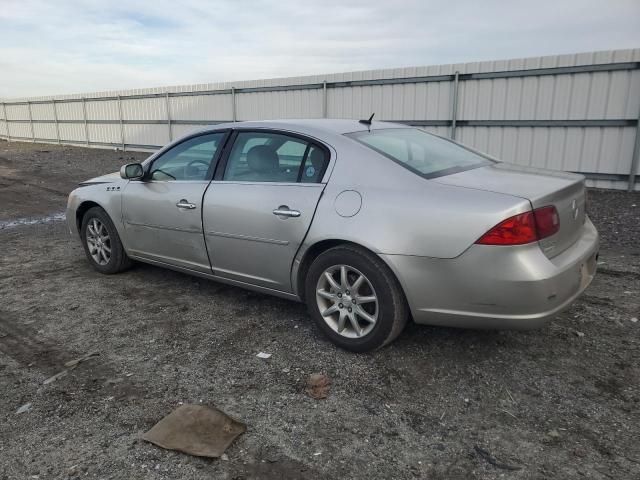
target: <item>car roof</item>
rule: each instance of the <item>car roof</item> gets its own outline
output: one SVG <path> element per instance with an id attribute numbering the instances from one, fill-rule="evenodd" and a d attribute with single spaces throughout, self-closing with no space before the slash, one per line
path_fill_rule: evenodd
<path id="1" fill-rule="evenodd" d="M 211 130 L 225 128 L 269 128 L 287 130 L 319 137 L 327 135 L 340 135 L 348 133 L 371 130 L 394 128 L 411 128 L 406 125 L 397 123 L 373 121 L 370 126 L 351 119 L 284 119 L 280 120 L 271 120 L 249 121 L 219 124 L 206 129 Z"/>

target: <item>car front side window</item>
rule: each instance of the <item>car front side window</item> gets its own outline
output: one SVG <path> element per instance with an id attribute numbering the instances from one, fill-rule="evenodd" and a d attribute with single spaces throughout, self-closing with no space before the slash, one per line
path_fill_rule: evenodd
<path id="1" fill-rule="evenodd" d="M 150 179 L 156 181 L 200 181 L 207 180 L 212 163 L 225 137 L 226 132 L 219 132 L 199 136 L 191 138 L 175 146 L 160 156 L 152 163 L 149 175 Z"/>

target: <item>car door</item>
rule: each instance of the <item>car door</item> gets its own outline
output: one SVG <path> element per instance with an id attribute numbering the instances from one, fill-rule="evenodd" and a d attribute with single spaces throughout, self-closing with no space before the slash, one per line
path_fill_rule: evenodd
<path id="1" fill-rule="evenodd" d="M 203 208 L 203 223 L 206 241 L 214 273 L 219 276 L 285 292 L 292 291 L 290 275 L 293 259 L 309 228 L 324 186 L 321 182 L 329 159 L 329 150 L 324 146 L 305 138 L 277 131 L 252 131 L 240 130 L 235 133 L 232 146 L 204 197 Z"/>
<path id="2" fill-rule="evenodd" d="M 129 182 L 124 189 L 122 197 L 124 222 L 128 249 L 132 255 L 168 264 L 203 272 L 211 272 L 202 229 L 202 200 L 229 131 L 222 131 L 189 137 L 154 159 L 142 180 Z"/>

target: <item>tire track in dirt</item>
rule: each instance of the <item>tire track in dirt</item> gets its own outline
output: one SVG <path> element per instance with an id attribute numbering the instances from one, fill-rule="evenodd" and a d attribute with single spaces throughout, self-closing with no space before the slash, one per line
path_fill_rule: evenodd
<path id="1" fill-rule="evenodd" d="M 24 186 L 37 188 L 60 196 L 68 196 L 69 192 L 59 190 L 30 182 L 25 179 L 18 176 L 12 177 L 8 177 L 0 175 L 0 182 L 5 183 L 3 182 L 10 181 L 4 185 L 9 186 L 14 185 L 17 183 Z"/>
<path id="2" fill-rule="evenodd" d="M 4 354 L 25 367 L 32 367 L 43 373 L 46 378 L 67 370 L 74 379 L 74 383 L 85 391 L 94 392 L 104 389 L 108 389 L 110 394 L 117 398 L 135 399 L 144 395 L 144 388 L 130 378 L 121 375 L 103 354 L 90 360 L 76 369 L 67 369 L 64 364 L 69 361 L 79 358 L 87 353 L 65 348 L 60 345 L 42 337 L 34 328 L 20 323 L 14 314 L 5 310 L 0 310 L 0 354 Z M 56 383 L 65 381 L 65 379 L 60 379 Z"/>
<path id="3" fill-rule="evenodd" d="M 74 353 L 63 349 L 49 341 L 40 337 L 37 331 L 28 326 L 20 326 L 18 320 L 14 314 L 5 310 L 0 310 L 0 351 L 23 365 L 33 365 L 48 373 L 56 373 L 52 370 L 59 370 L 61 365 L 74 357 Z"/>

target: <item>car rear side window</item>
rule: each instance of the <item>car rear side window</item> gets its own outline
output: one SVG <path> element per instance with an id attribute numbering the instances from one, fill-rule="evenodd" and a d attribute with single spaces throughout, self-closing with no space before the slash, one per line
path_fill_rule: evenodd
<path id="1" fill-rule="evenodd" d="M 304 139 L 284 134 L 269 132 L 239 132 L 236 138 L 227 162 L 223 180 L 230 181 L 294 183 L 320 183 L 328 159 L 324 149 Z"/>
<path id="2" fill-rule="evenodd" d="M 408 128 L 398 128 L 396 129 L 383 129 L 352 133 L 346 135 L 404 166 L 418 174 L 427 178 L 433 178 L 495 163 L 483 156 L 444 138 L 433 135 L 418 129 Z"/>

